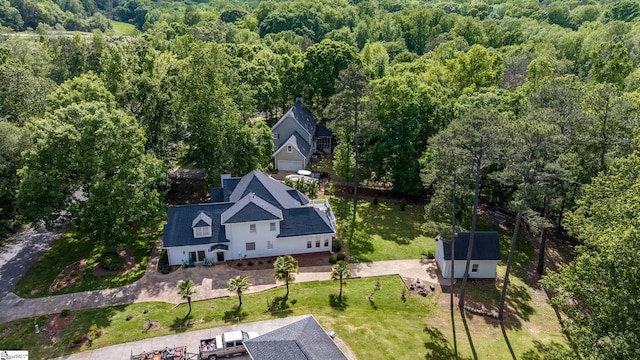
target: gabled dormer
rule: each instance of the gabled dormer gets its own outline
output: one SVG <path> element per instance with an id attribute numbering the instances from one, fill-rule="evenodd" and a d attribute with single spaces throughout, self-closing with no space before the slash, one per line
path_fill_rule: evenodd
<path id="1" fill-rule="evenodd" d="M 203 212 L 200 212 L 192 222 L 192 226 L 193 234 L 194 238 L 198 238 L 211 237 L 212 233 L 211 227 L 212 223 L 212 219 L 207 215 Z"/>

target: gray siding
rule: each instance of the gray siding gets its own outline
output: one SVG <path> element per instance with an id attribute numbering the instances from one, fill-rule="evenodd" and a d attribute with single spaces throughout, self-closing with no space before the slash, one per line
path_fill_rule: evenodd
<path id="1" fill-rule="evenodd" d="M 289 113 L 280 124 L 278 124 L 277 128 L 272 129 L 273 133 L 279 133 L 279 138 L 274 140 L 275 149 L 279 148 L 281 144 L 289 139 L 293 133 L 297 131 L 302 137 L 306 139 L 309 144 L 312 144 L 312 139 L 309 138 L 309 135 L 303 127 L 301 127 Z"/>
<path id="2" fill-rule="evenodd" d="M 301 156 L 297 150 L 293 149 L 291 153 L 287 152 L 286 148 L 283 148 L 276 156 L 276 160 L 289 160 L 302 161 L 304 160 L 303 156 Z"/>

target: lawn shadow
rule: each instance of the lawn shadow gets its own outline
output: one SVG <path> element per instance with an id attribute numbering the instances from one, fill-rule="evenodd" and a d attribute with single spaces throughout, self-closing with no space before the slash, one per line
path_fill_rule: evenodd
<path id="1" fill-rule="evenodd" d="M 332 308 L 335 308 L 341 310 L 345 310 L 348 306 L 347 300 L 347 296 L 343 295 L 340 299 L 339 295 L 331 294 L 329 296 L 329 303 Z"/>
<path id="2" fill-rule="evenodd" d="M 466 320 L 466 315 L 464 311 L 461 312 L 461 317 L 469 343 L 473 356 L 474 360 L 477 360 L 478 358 L 474 343 L 470 333 L 470 330 Z"/>
<path id="3" fill-rule="evenodd" d="M 224 312 L 223 320 L 227 323 L 239 322 L 246 318 L 248 316 L 247 312 L 243 311 L 241 307 L 235 306 L 234 305 L 233 310 L 228 310 Z"/>
<path id="4" fill-rule="evenodd" d="M 282 318 L 290 316 L 294 312 L 290 308 L 288 301 L 288 296 L 277 296 L 269 305 L 268 311 L 272 316 Z"/>
<path id="5" fill-rule="evenodd" d="M 193 325 L 191 316 L 187 317 L 178 317 L 174 318 L 174 319 L 170 326 L 170 329 L 174 331 L 174 332 L 181 333 L 189 330 Z"/>
<path id="6" fill-rule="evenodd" d="M 446 338 L 442 332 L 436 328 L 429 327 L 427 324 L 422 330 L 430 337 L 430 341 L 425 342 L 424 345 L 427 351 L 425 355 L 425 359 L 445 360 L 454 359 L 466 359 L 459 356 L 456 350 Z"/>
<path id="7" fill-rule="evenodd" d="M 545 344 L 537 340 L 533 340 L 534 348 L 535 349 L 531 349 L 524 353 L 521 358 L 523 360 L 540 360 L 549 358 L 558 359 L 565 359 L 576 358 L 581 359 L 581 357 L 576 353 L 562 344 L 554 341 Z"/>
<path id="8" fill-rule="evenodd" d="M 501 327 L 502 333 L 506 344 L 508 348 L 513 359 L 516 360 L 517 358 L 512 347 L 508 337 L 506 331 L 504 324 L 502 322 Z"/>

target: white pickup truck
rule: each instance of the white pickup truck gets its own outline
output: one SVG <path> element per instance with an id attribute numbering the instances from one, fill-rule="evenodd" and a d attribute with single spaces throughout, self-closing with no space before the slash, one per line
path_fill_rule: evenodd
<path id="1" fill-rule="evenodd" d="M 244 341 L 257 337 L 258 333 L 252 332 L 238 331 L 226 332 L 213 338 L 201 340 L 199 348 L 199 358 L 202 360 L 215 360 L 221 357 L 226 357 L 238 354 L 246 353 L 246 349 L 244 345 Z"/>

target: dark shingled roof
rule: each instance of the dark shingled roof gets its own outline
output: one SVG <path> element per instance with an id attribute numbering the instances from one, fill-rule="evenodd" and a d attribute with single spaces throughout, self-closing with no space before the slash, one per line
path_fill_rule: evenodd
<path id="1" fill-rule="evenodd" d="M 299 191 L 295 189 L 291 189 L 286 191 L 290 194 L 289 195 L 298 201 L 303 205 L 304 205 L 308 204 L 309 200 L 308 199 L 304 194 Z"/>
<path id="2" fill-rule="evenodd" d="M 265 201 L 254 194 L 250 193 L 237 202 L 222 214 L 222 224 L 232 223 L 236 223 L 254 221 L 279 220 L 283 217 L 281 210 Z"/>
<path id="3" fill-rule="evenodd" d="M 293 114 L 293 116 L 298 123 L 313 136 L 314 136 L 316 128 L 317 120 L 315 116 L 303 103 L 301 98 L 296 98 L 296 101 L 289 111 Z M 285 114 L 283 117 L 287 116 Z"/>
<path id="4" fill-rule="evenodd" d="M 210 202 L 214 203 L 219 202 L 224 202 L 223 188 L 211 188 L 210 191 Z"/>
<path id="5" fill-rule="evenodd" d="M 501 255 L 499 241 L 499 236 L 498 232 L 493 231 L 489 232 L 475 232 L 471 260 L 502 260 Z M 461 232 L 457 234 L 455 244 L 455 260 L 466 260 L 470 237 L 471 232 Z M 443 242 L 444 258 L 446 260 L 451 260 L 451 246 L 452 242 Z"/>
<path id="6" fill-rule="evenodd" d="M 230 197 L 232 193 L 242 178 L 230 178 L 224 180 L 222 189 L 223 191 L 223 200 L 224 202 L 228 202 L 230 201 Z"/>
<path id="7" fill-rule="evenodd" d="M 267 176 L 259 170 L 255 170 L 240 179 L 234 190 L 228 200 L 235 203 L 248 194 L 252 193 L 269 203 L 281 209 L 297 208 L 301 204 L 299 200 L 295 198 L 288 192 L 291 188 Z M 301 194 L 299 195 L 305 199 L 305 204 L 309 202 L 307 197 Z"/>
<path id="8" fill-rule="evenodd" d="M 291 145 L 299 151 L 303 156 L 308 157 L 310 153 L 311 147 L 309 143 L 297 132 L 294 132 L 285 142 L 281 143 L 279 147 L 275 151 L 276 154 L 279 150 L 288 145 Z"/>
<path id="9" fill-rule="evenodd" d="M 316 138 L 323 137 L 332 137 L 333 135 L 332 131 L 324 125 L 322 124 L 317 124 L 316 129 L 316 135 L 315 133 Z"/>
<path id="10" fill-rule="evenodd" d="M 317 234 L 333 233 L 333 229 L 332 229 L 327 215 L 314 207 L 301 207 L 303 208 L 291 209 L 287 209 L 283 211 L 284 215 L 284 219 L 281 224 L 279 237 L 304 236 L 304 235 Z"/>
<path id="11" fill-rule="evenodd" d="M 220 203 L 216 204 L 210 203 L 178 206 L 171 206 L 168 210 L 168 223 L 164 225 L 163 247 L 196 245 L 223 242 L 227 242 L 224 226 L 221 226 L 221 214 L 234 204 L 228 203 Z M 192 227 L 192 222 L 201 211 L 212 219 L 212 237 L 194 238 Z"/>
<path id="12" fill-rule="evenodd" d="M 309 199 L 303 194 L 269 177 L 258 170 L 255 170 L 241 178 L 224 179 L 223 189 L 212 189 L 212 194 L 218 194 L 223 193 L 227 202 L 216 202 L 201 204 L 174 206 L 169 207 L 168 222 L 165 226 L 164 237 L 164 247 L 169 247 L 228 242 L 222 223 L 231 223 L 276 220 L 281 221 L 279 237 L 299 236 L 315 234 L 334 234 L 328 215 L 313 206 L 303 206 L 309 204 Z M 201 212 L 205 214 L 212 219 L 212 237 L 194 238 L 192 224 Z M 205 221 L 199 221 L 197 225 L 203 225 Z"/>
<path id="13" fill-rule="evenodd" d="M 348 360 L 342 352 L 316 320 L 313 316 L 309 316 L 293 323 L 246 341 L 244 343 L 251 358 L 256 360 Z"/>

